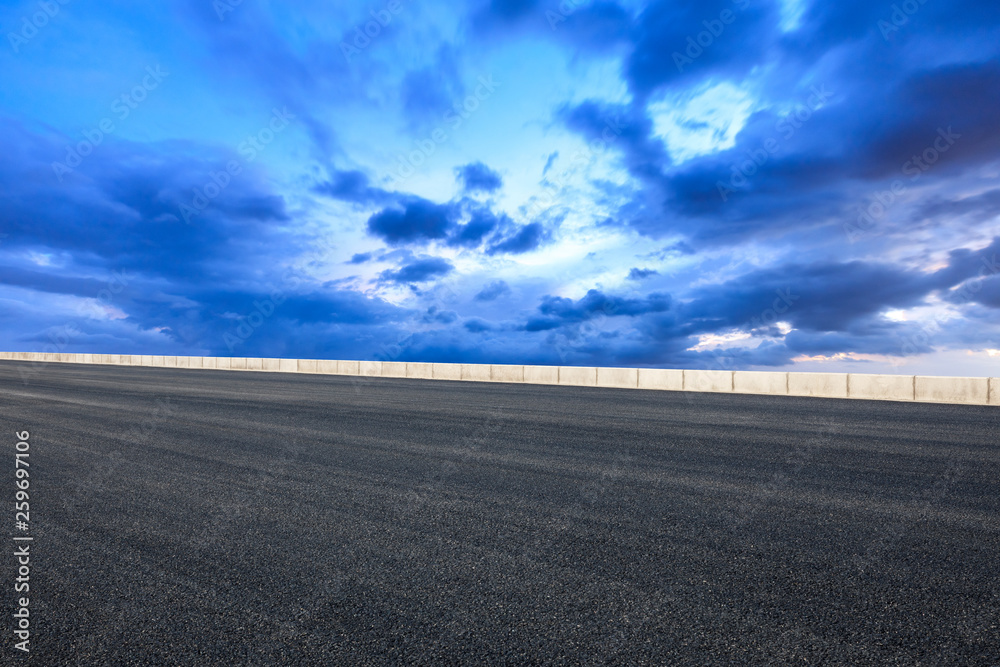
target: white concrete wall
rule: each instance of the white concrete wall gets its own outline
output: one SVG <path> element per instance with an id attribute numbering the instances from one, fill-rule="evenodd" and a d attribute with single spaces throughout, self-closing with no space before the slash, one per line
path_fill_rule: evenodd
<path id="1" fill-rule="evenodd" d="M 360 363 L 359 361 L 337 361 L 337 373 L 343 375 L 351 375 L 355 376 L 359 375 Z"/>
<path id="2" fill-rule="evenodd" d="M 733 371 L 699 370 L 684 370 L 684 390 L 698 392 L 733 392 Z"/>
<path id="3" fill-rule="evenodd" d="M 316 365 L 316 373 L 330 375 L 335 375 L 338 371 L 338 362 L 335 360 L 317 360 Z"/>
<path id="4" fill-rule="evenodd" d="M 898 376 L 888 375 L 858 374 L 850 373 L 848 377 L 848 397 L 853 398 L 885 400 L 914 401 L 915 376 Z"/>
<path id="5" fill-rule="evenodd" d="M 682 391 L 684 387 L 684 371 L 680 370 L 666 369 L 638 369 L 638 389 L 644 389 L 678 391 Z"/>
<path id="6" fill-rule="evenodd" d="M 847 383 L 847 374 L 831 373 L 812 373 L 788 372 L 788 395 L 793 396 L 837 398 L 848 398 Z"/>
<path id="7" fill-rule="evenodd" d="M 434 363 L 432 366 L 432 375 L 433 379 L 452 380 L 462 380 L 462 364 L 440 363 Z"/>
<path id="8" fill-rule="evenodd" d="M 514 382 L 521 383 L 526 381 L 525 376 L 525 366 L 509 365 L 490 365 L 490 380 L 494 382 Z"/>
<path id="9" fill-rule="evenodd" d="M 461 364 L 460 369 L 460 379 L 467 381 L 471 381 L 488 382 L 492 381 L 492 366 L 485 364 Z"/>
<path id="10" fill-rule="evenodd" d="M 523 367 L 523 382 L 533 384 L 559 384 L 559 367 L 549 366 L 526 366 Z"/>
<path id="11" fill-rule="evenodd" d="M 361 361 L 359 364 L 359 376 L 377 377 L 382 375 L 382 361 Z"/>
<path id="12" fill-rule="evenodd" d="M 394 377 L 401 378 L 406 377 L 406 368 L 407 364 L 404 362 L 381 362 L 381 377 Z"/>
<path id="13" fill-rule="evenodd" d="M 406 373 L 405 377 L 409 378 L 424 379 L 433 379 L 433 370 L 434 364 L 428 363 L 406 362 Z"/>
<path id="14" fill-rule="evenodd" d="M 596 384 L 601 387 L 616 388 L 630 388 L 634 389 L 638 387 L 638 369 L 630 368 L 612 368 L 598 367 L 596 370 Z"/>
<path id="15" fill-rule="evenodd" d="M 926 402 L 987 405 L 989 401 L 989 378 L 949 377 L 936 377 L 916 376 L 915 381 L 915 400 Z"/>
<path id="16" fill-rule="evenodd" d="M 40 363 L 68 363 L 280 372 L 294 372 L 371 377 L 406 377 L 410 378 L 639 389 L 656 390 L 778 395 L 1000 406 L 1000 378 L 909 376 L 865 374 L 654 369 L 555 366 L 467 364 L 225 357 L 206 357 L 20 352 L 0 352 L 0 360 Z"/>
<path id="17" fill-rule="evenodd" d="M 758 372 L 742 371 L 734 373 L 734 392 L 748 394 L 788 395 L 788 372 Z"/>
<path id="18" fill-rule="evenodd" d="M 597 386 L 597 367 L 564 367 L 558 367 L 558 384 L 562 385 L 581 386 Z"/>

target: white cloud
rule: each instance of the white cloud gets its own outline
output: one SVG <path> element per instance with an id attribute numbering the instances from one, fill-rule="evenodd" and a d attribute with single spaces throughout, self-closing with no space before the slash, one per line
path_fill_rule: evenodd
<path id="1" fill-rule="evenodd" d="M 731 148 L 735 145 L 735 138 L 757 105 L 749 93 L 727 82 L 700 87 L 697 92 L 671 96 L 650 103 L 647 108 L 654 125 L 655 134 L 664 141 L 675 162 L 683 162 L 695 157 Z"/>

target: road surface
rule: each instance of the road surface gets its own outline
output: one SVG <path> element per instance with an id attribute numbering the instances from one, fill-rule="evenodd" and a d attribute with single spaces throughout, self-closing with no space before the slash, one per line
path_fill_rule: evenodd
<path id="1" fill-rule="evenodd" d="M 31 432 L 31 656 L 33 664 L 332 664 L 599 664 L 1000 665 L 1000 409 L 985 407 L 285 374 L 0 362 L 0 415 L 8 500 L 14 499 L 14 431 Z M 14 609 L 15 559 L 3 558 L 5 609 Z M 4 660 L 19 653 L 6 641 Z"/>

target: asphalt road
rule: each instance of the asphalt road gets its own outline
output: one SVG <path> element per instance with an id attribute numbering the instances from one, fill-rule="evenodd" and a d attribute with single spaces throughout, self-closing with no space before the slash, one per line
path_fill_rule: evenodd
<path id="1" fill-rule="evenodd" d="M 1000 655 L 1000 409 L 983 407 L 428 381 L 0 362 L 0 423 L 6 504 L 13 537 L 14 431 L 31 433 L 31 665 L 667 664 L 672 665 L 998 665 Z M 20 662 L 11 639 L 15 559 L 3 557 L 4 665 Z"/>

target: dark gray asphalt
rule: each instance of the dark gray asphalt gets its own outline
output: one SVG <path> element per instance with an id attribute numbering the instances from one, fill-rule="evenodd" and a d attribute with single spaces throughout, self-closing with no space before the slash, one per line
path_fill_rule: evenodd
<path id="1" fill-rule="evenodd" d="M 30 430 L 32 474 L 32 665 L 361 664 L 1000 665 L 1000 409 L 979 407 L 379 379 L 358 382 L 342 377 L 0 362 L 0 420 L 8 501 L 13 495 L 14 431 Z M 14 559 L 3 558 L 3 609 L 13 609 Z M 1 664 L 20 658 L 5 639 Z"/>

